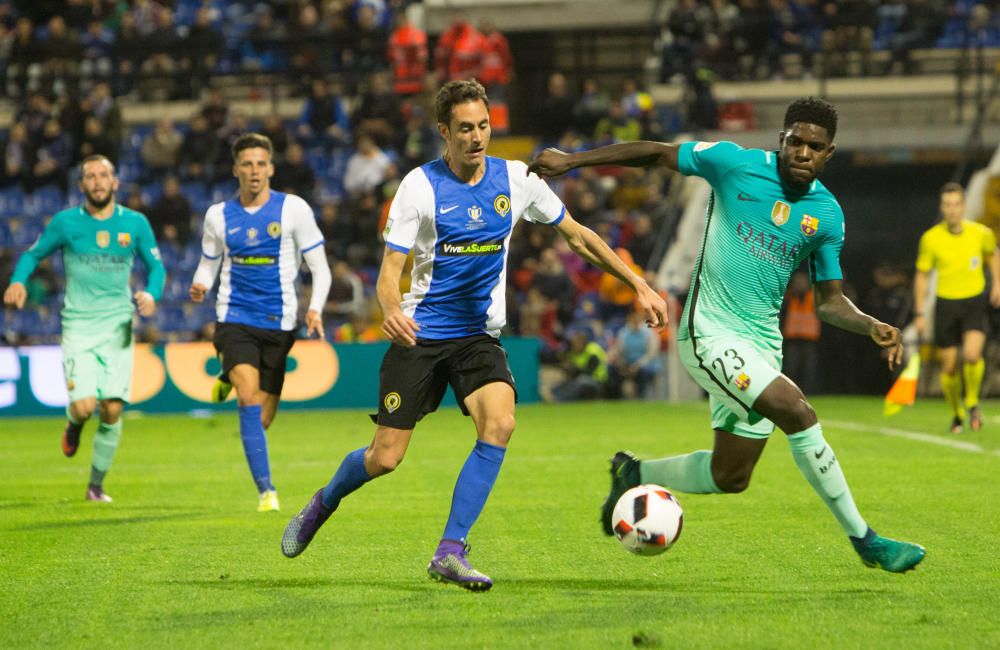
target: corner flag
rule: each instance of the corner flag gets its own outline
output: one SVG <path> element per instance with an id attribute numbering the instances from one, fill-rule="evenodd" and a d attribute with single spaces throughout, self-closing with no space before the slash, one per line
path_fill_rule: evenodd
<path id="1" fill-rule="evenodd" d="M 903 406 L 911 406 L 915 400 L 920 367 L 920 354 L 913 353 L 906 366 L 885 397 L 883 415 L 888 416 L 894 415 L 901 411 Z"/>

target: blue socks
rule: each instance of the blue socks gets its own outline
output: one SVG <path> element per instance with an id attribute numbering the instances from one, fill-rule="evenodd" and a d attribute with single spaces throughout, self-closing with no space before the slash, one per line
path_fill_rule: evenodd
<path id="1" fill-rule="evenodd" d="M 258 405 L 251 406 L 239 406 L 238 411 L 239 415 L 240 433 L 245 455 L 254 481 L 260 493 L 275 489 L 271 481 L 266 438 L 261 418 L 262 407 Z"/>
<path id="2" fill-rule="evenodd" d="M 498 475 L 507 449 L 477 440 L 474 448 L 463 467 L 456 482 L 451 509 L 444 533 L 443 538 L 450 540 L 465 540 L 468 533 L 482 511 Z"/>
<path id="3" fill-rule="evenodd" d="M 332 479 L 322 490 L 321 500 L 324 506 L 332 511 L 338 507 L 342 499 L 359 488 L 371 479 L 365 468 L 364 457 L 367 447 L 362 447 L 347 454 Z"/>

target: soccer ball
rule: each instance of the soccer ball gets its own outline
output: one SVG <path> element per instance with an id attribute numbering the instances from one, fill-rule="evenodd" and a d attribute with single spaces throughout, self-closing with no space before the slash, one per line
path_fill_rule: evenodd
<path id="1" fill-rule="evenodd" d="M 615 536 L 627 550 L 640 555 L 657 555 L 669 549 L 679 538 L 683 523 L 683 511 L 677 499 L 663 486 L 649 484 L 631 488 L 620 497 L 613 510 L 612 523 Z"/>

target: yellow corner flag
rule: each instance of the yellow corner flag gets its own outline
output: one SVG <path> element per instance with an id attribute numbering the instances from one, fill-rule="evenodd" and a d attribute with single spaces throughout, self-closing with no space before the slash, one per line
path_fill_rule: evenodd
<path id="1" fill-rule="evenodd" d="M 903 406 L 911 406 L 915 400 L 920 368 L 920 354 L 913 353 L 906 366 L 885 397 L 883 415 L 888 416 L 895 415 L 901 411 Z"/>

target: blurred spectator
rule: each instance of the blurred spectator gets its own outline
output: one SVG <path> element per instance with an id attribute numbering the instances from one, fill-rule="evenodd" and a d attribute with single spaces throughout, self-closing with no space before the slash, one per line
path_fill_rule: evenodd
<path id="1" fill-rule="evenodd" d="M 784 340 L 782 370 L 790 378 L 797 383 L 804 393 L 811 394 L 819 392 L 819 343 L 821 331 L 821 323 L 815 311 L 814 296 L 808 275 L 802 271 L 796 271 L 792 275 L 784 301 L 781 329 Z"/>
<path id="2" fill-rule="evenodd" d="M 142 193 L 141 187 L 137 184 L 131 184 L 124 190 L 125 198 L 121 203 L 126 207 L 135 211 L 148 215 L 150 208 L 145 202 Z"/>
<path id="3" fill-rule="evenodd" d="M 739 18 L 733 33 L 733 50 L 738 62 L 740 76 L 746 78 L 753 79 L 769 75 L 766 65 L 766 54 L 769 36 L 769 25 L 770 17 L 766 7 L 762 6 L 762 0 L 739 0 Z"/>
<path id="4" fill-rule="evenodd" d="M 812 40 L 812 36 L 818 23 L 818 18 L 813 11 L 813 7 L 800 1 L 782 0 L 770 0 L 771 22 L 770 20 L 769 66 L 773 75 L 783 75 L 785 71 L 784 62 L 785 58 L 794 55 L 798 57 L 804 70 L 812 70 L 812 53 L 816 47 Z"/>
<path id="5" fill-rule="evenodd" d="M 220 142 L 209 129 L 207 119 L 201 114 L 196 114 L 191 120 L 191 130 L 186 134 L 178 154 L 181 177 L 187 179 L 208 182 L 214 180 L 215 162 L 219 157 Z"/>
<path id="6" fill-rule="evenodd" d="M 355 151 L 348 160 L 343 179 L 344 188 L 350 194 L 366 194 L 371 192 L 388 178 L 395 173 L 395 167 L 389 158 L 375 143 L 372 137 L 366 134 L 362 134 L 357 138 Z"/>
<path id="7" fill-rule="evenodd" d="M 41 139 L 35 150 L 30 183 L 28 188 L 29 192 L 46 185 L 54 185 L 66 192 L 69 169 L 72 163 L 73 147 L 71 138 L 64 132 L 58 120 L 53 118 L 46 122 Z"/>
<path id="8" fill-rule="evenodd" d="M 35 26 L 31 19 L 25 16 L 21 16 L 16 23 L 13 31 L 6 73 L 6 91 L 8 96 L 14 98 L 24 97 L 25 93 L 39 91 L 42 72 L 42 65 L 39 61 L 42 53 L 42 45 L 36 38 L 34 32 Z"/>
<path id="9" fill-rule="evenodd" d="M 609 371 L 607 390 L 608 397 L 619 398 L 629 393 L 639 399 L 647 399 L 651 388 L 661 368 L 659 335 L 644 324 L 643 315 L 635 308 L 627 314 L 625 325 L 619 330 L 608 351 Z M 631 391 L 625 391 L 626 384 L 632 384 Z"/>
<path id="10" fill-rule="evenodd" d="M 848 74 L 848 55 L 856 52 L 860 59 L 861 72 L 868 75 L 871 71 L 871 58 L 875 28 L 877 23 L 877 3 L 867 0 L 825 0 L 821 7 L 824 29 L 822 35 L 822 47 L 824 59 L 824 75 L 829 76 L 837 76 Z"/>
<path id="11" fill-rule="evenodd" d="M 434 53 L 435 71 L 440 82 L 480 77 L 485 47 L 483 35 L 461 14 L 456 12 L 452 18 L 452 23 L 439 37 Z"/>
<path id="12" fill-rule="evenodd" d="M 649 268 L 653 251 L 656 244 L 656 237 L 651 219 L 648 214 L 641 213 L 633 220 L 631 237 L 625 247 L 631 254 L 636 265 L 644 269 Z"/>
<path id="13" fill-rule="evenodd" d="M 538 261 L 532 280 L 532 284 L 546 299 L 551 300 L 557 309 L 560 322 L 568 322 L 572 316 L 576 291 L 575 287 L 566 272 L 562 261 L 554 248 L 548 247 L 541 252 Z"/>
<path id="14" fill-rule="evenodd" d="M 118 158 L 118 147 L 112 138 L 106 133 L 100 120 L 95 115 L 87 115 L 84 120 L 83 133 L 77 144 L 74 162 L 79 162 L 91 155 L 100 154 L 106 156 L 113 164 L 117 164 Z"/>
<path id="15" fill-rule="evenodd" d="M 608 116 L 599 121 L 593 134 L 594 139 L 600 144 L 627 142 L 639 140 L 642 134 L 642 128 L 638 119 L 627 116 L 621 100 L 612 102 Z"/>
<path id="16" fill-rule="evenodd" d="M 176 29 L 173 10 L 156 4 L 152 11 L 155 22 L 154 30 L 145 36 L 142 43 L 146 56 L 140 67 L 143 74 L 143 82 L 140 86 L 141 93 L 144 98 L 161 101 L 179 98 L 178 87 L 178 62 L 184 49 L 184 45 Z"/>
<path id="17" fill-rule="evenodd" d="M 740 21 L 740 10 L 731 0 L 711 0 L 709 4 L 705 36 L 702 46 L 702 57 L 707 65 L 721 76 L 728 79 L 734 77 L 736 72 L 736 55 L 734 51 L 734 33 Z"/>
<path id="18" fill-rule="evenodd" d="M 28 97 L 28 101 L 19 111 L 15 117 L 16 121 L 23 123 L 28 132 L 29 141 L 34 142 L 40 138 L 47 122 L 54 117 L 54 112 L 48 98 L 40 92 L 33 92 Z"/>
<path id="19" fill-rule="evenodd" d="M 513 74 L 513 59 L 507 39 L 490 19 L 484 19 L 480 24 L 480 29 L 483 39 L 483 57 L 480 72 L 478 79 L 487 89 L 491 101 L 503 97 L 503 89 L 509 84 Z"/>
<path id="20" fill-rule="evenodd" d="M 291 40 L 292 44 L 291 69 L 295 76 L 312 76 L 323 74 L 331 59 L 332 39 L 332 30 L 321 20 L 317 8 L 311 4 L 293 5 L 299 7 L 294 25 L 288 31 L 294 35 Z"/>
<path id="21" fill-rule="evenodd" d="M 88 22 L 86 31 L 80 36 L 81 55 L 80 72 L 82 78 L 86 80 L 101 79 L 110 79 L 114 69 L 112 63 L 115 54 L 114 39 L 114 33 L 100 21 L 95 19 Z"/>
<path id="22" fill-rule="evenodd" d="M 913 294 L 910 287 L 910 279 L 907 273 L 885 261 L 881 261 L 873 270 L 872 277 L 873 286 L 867 296 L 864 307 L 866 312 L 883 322 L 892 323 L 907 323 L 912 319 Z"/>
<path id="23" fill-rule="evenodd" d="M 303 147 L 299 144 L 293 142 L 287 148 L 285 158 L 275 165 L 275 173 L 272 180 L 272 187 L 279 191 L 296 194 L 302 198 L 311 205 L 315 203 L 316 173 L 305 159 Z"/>
<path id="24" fill-rule="evenodd" d="M 386 56 L 389 36 L 386 31 L 377 21 L 376 12 L 370 4 L 360 4 L 357 8 L 356 24 L 354 29 L 348 30 L 349 38 L 349 47 L 352 53 L 351 69 L 353 73 L 363 75 L 369 74 L 379 70 L 384 70 L 387 66 Z"/>
<path id="25" fill-rule="evenodd" d="M 184 140 L 183 134 L 177 129 L 169 118 L 161 118 L 143 142 L 141 146 L 140 155 L 145 166 L 151 175 L 158 176 L 165 173 L 175 171 L 178 164 L 180 150 Z"/>
<path id="26" fill-rule="evenodd" d="M 665 82 L 678 75 L 685 78 L 690 78 L 711 18 L 708 8 L 699 6 L 698 0 L 679 0 L 669 14 L 666 23 L 667 36 L 665 45 L 662 50 L 661 73 L 661 82 Z"/>
<path id="27" fill-rule="evenodd" d="M 4 172 L 0 179 L 0 186 L 20 185 L 23 189 L 26 185 L 30 175 L 31 153 L 28 130 L 23 122 L 15 122 L 10 128 L 3 147 L 4 165 Z"/>
<path id="28" fill-rule="evenodd" d="M 888 44 L 891 54 L 891 64 L 893 68 L 900 67 L 904 74 L 911 74 L 916 70 L 911 55 L 913 49 L 932 47 L 939 37 L 943 29 L 946 17 L 944 11 L 932 0 L 909 0 L 904 4 L 905 10 L 897 30 L 889 39 Z"/>
<path id="29" fill-rule="evenodd" d="M 396 28 L 390 36 L 388 44 L 388 58 L 392 68 L 394 80 L 393 89 L 400 96 L 419 94 L 422 90 L 428 67 L 428 50 L 426 33 L 412 22 L 409 17 L 409 12 L 404 11 L 398 14 Z"/>
<path id="30" fill-rule="evenodd" d="M 350 320 L 336 328 L 332 337 L 335 342 L 342 343 L 374 343 L 385 339 L 379 323 L 373 322 L 368 313 L 362 311 L 354 314 Z"/>
<path id="31" fill-rule="evenodd" d="M 361 98 L 360 104 L 355 115 L 355 122 L 359 131 L 363 131 L 373 136 L 378 144 L 385 145 L 394 141 L 402 127 L 402 116 L 400 98 L 393 92 L 388 73 L 375 73 L 369 77 L 369 83 Z"/>
<path id="32" fill-rule="evenodd" d="M 323 203 L 319 211 L 318 220 L 318 225 L 323 235 L 328 256 L 334 259 L 346 259 L 348 255 L 348 246 L 356 240 L 356 230 L 353 222 L 341 214 L 336 203 L 331 200 Z"/>
<path id="33" fill-rule="evenodd" d="M 112 94 L 110 84 L 104 81 L 96 83 L 84 102 L 85 110 L 100 120 L 104 131 L 113 142 L 117 148 L 123 140 L 124 130 L 121 109 L 117 101 Z"/>
<path id="34" fill-rule="evenodd" d="M 289 133 L 280 115 L 276 113 L 271 113 L 265 117 L 259 132 L 269 138 L 272 144 L 276 160 L 283 159 L 289 143 Z"/>
<path id="35" fill-rule="evenodd" d="M 256 70 L 275 71 L 284 66 L 286 62 L 283 50 L 287 36 L 284 21 L 275 21 L 271 6 L 264 4 L 258 4 L 255 10 L 256 19 L 243 42 L 241 61 L 244 67 Z"/>
<path id="36" fill-rule="evenodd" d="M 537 287 L 531 286 L 527 291 L 525 298 L 518 312 L 518 335 L 526 337 L 535 337 L 541 340 L 540 360 L 544 363 L 553 363 L 563 349 L 559 339 L 561 328 L 557 310 L 554 302 L 546 299 Z"/>
<path id="37" fill-rule="evenodd" d="M 186 197 L 182 194 L 179 179 L 174 176 L 167 176 L 163 182 L 163 191 L 161 195 L 149 209 L 147 214 L 158 240 L 174 242 L 178 248 L 183 248 L 189 242 L 191 235 L 191 221 L 193 213 L 192 206 Z"/>
<path id="38" fill-rule="evenodd" d="M 210 88 L 202 102 L 199 111 L 206 121 L 208 130 L 214 132 L 218 132 L 226 126 L 229 118 L 229 103 L 222 92 L 220 88 Z"/>
<path id="39" fill-rule="evenodd" d="M 121 15 L 121 23 L 115 35 L 114 44 L 117 63 L 116 93 L 120 95 L 129 93 L 134 89 L 135 77 L 144 62 L 146 53 L 144 40 L 136 25 L 134 13 L 127 11 Z"/>
<path id="40" fill-rule="evenodd" d="M 328 146 L 341 146 L 349 140 L 350 125 L 347 112 L 341 97 L 332 90 L 324 79 L 318 78 L 311 82 L 309 94 L 306 99 L 296 125 L 296 136 L 303 141 L 314 142 Z"/>
<path id="41" fill-rule="evenodd" d="M 327 304 L 325 311 L 336 321 L 349 321 L 357 314 L 365 313 L 366 307 L 363 284 L 360 278 L 345 261 L 340 260 L 333 263 L 332 270 L 332 282 Z"/>
<path id="42" fill-rule="evenodd" d="M 398 147 L 401 153 L 404 168 L 399 171 L 405 173 L 429 160 L 439 157 L 441 149 L 441 142 L 440 135 L 429 120 L 425 110 L 420 106 L 412 106 L 410 110 L 403 135 L 402 141 Z"/>
<path id="43" fill-rule="evenodd" d="M 558 402 L 595 399 L 600 397 L 608 377 L 608 368 L 606 351 L 596 342 L 591 340 L 591 333 L 585 328 L 580 327 L 570 331 L 569 346 L 563 366 L 568 378 L 552 388 L 552 397 Z"/>
<path id="44" fill-rule="evenodd" d="M 223 36 L 211 25 L 211 15 L 208 7 L 202 6 L 197 10 L 194 24 L 190 28 L 183 42 L 183 57 L 181 65 L 188 75 L 189 86 L 187 96 L 195 97 L 207 84 L 218 63 L 224 44 Z"/>
<path id="45" fill-rule="evenodd" d="M 547 96 L 540 102 L 535 122 L 538 126 L 538 132 L 542 139 L 542 144 L 546 146 L 555 144 L 560 138 L 572 125 L 573 111 L 576 102 L 574 97 L 570 94 L 566 78 L 563 74 L 557 72 L 550 76 L 547 83 Z"/>
<path id="46" fill-rule="evenodd" d="M 600 317 L 607 322 L 616 319 L 623 319 L 632 308 L 635 297 L 634 291 L 626 284 L 610 273 L 602 272 L 598 293 L 600 302 Z M 633 260 L 630 252 L 623 248 L 616 248 L 615 252 L 634 272 L 641 276 L 644 272 Z"/>
<path id="47" fill-rule="evenodd" d="M 80 58 L 80 49 L 75 35 L 68 30 L 65 19 L 57 13 L 48 20 L 47 38 L 43 39 L 40 44 L 44 55 L 41 59 L 43 61 L 45 80 L 48 87 L 57 95 L 65 93 L 70 85 L 75 84 Z"/>
<path id="48" fill-rule="evenodd" d="M 584 134 L 594 134 L 598 122 L 607 117 L 610 111 L 610 98 L 601 88 L 596 78 L 588 78 L 584 80 L 582 93 L 573 110 L 574 122 L 577 132 Z"/>

